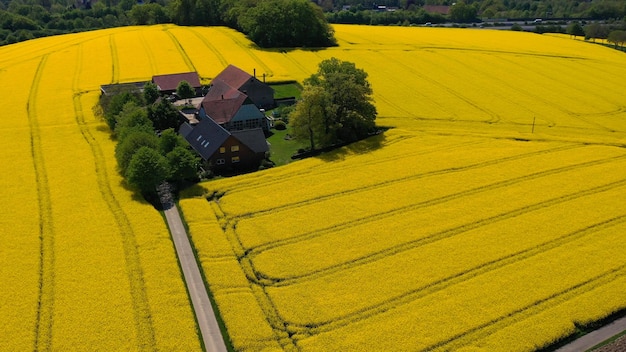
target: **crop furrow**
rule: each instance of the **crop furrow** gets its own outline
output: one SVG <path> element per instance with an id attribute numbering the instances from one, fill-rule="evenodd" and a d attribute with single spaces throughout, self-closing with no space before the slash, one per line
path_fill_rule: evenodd
<path id="1" fill-rule="evenodd" d="M 549 296 L 538 300 L 519 309 L 459 334 L 449 339 L 440 342 L 425 349 L 424 351 L 429 351 L 438 350 L 447 351 L 456 349 L 450 345 L 459 346 L 466 346 L 472 342 L 484 337 L 488 336 L 501 329 L 517 321 L 529 318 L 544 311 L 549 308 L 562 302 L 575 298 L 600 286 L 610 283 L 616 279 L 626 275 L 626 265 L 616 267 L 592 278 Z"/>
<path id="2" fill-rule="evenodd" d="M 515 87 L 516 90 L 528 96 L 537 101 L 540 101 L 547 106 L 551 106 L 556 109 L 561 111 L 569 116 L 576 118 L 592 126 L 594 126 L 602 130 L 610 132 L 614 132 L 613 130 L 594 121 L 587 119 L 571 110 L 564 108 L 561 104 L 556 104 L 551 100 L 544 97 L 540 95 L 531 93 L 522 89 L 518 87 Z M 517 66 L 521 70 L 528 70 L 528 68 L 508 59 L 502 58 L 500 59 L 503 60 L 509 63 L 509 64 Z M 549 77 L 535 71 L 531 72 L 542 76 L 546 79 L 552 79 L 552 77 Z"/>
<path id="3" fill-rule="evenodd" d="M 528 259 L 545 252 L 559 247 L 576 240 L 593 234 L 599 231 L 613 227 L 620 224 L 626 223 L 626 214 L 596 223 L 554 239 L 491 261 L 479 265 L 462 272 L 441 279 L 392 297 L 386 300 L 332 320 L 315 323 L 315 327 L 305 326 L 297 324 L 288 323 L 290 332 L 306 336 L 332 330 L 376 315 L 389 310 L 398 308 L 402 306 L 455 285 L 503 267 Z"/>
<path id="4" fill-rule="evenodd" d="M 94 171 L 97 178 L 98 187 L 103 198 L 115 220 L 121 237 L 130 287 L 130 292 L 132 300 L 139 350 L 156 350 L 156 340 L 146 288 L 137 242 L 133 229 L 128 218 L 113 192 L 111 188 L 106 165 L 106 158 L 97 140 L 92 134 L 85 120 L 80 96 L 85 92 L 80 92 L 79 79 L 80 70 L 78 66 L 73 82 L 73 88 L 74 93 L 73 99 L 75 118 L 77 124 L 84 139 L 89 146 L 94 159 Z M 82 66 L 82 47 L 78 48 L 78 65 Z"/>
<path id="5" fill-rule="evenodd" d="M 168 30 L 170 29 L 166 27 L 165 26 L 164 31 L 170 38 L 180 54 L 188 68 L 190 72 L 197 72 L 197 71 L 192 61 L 189 57 L 185 50 L 174 34 L 173 34 Z"/>
<path id="6" fill-rule="evenodd" d="M 111 83 L 119 83 L 120 75 L 119 68 L 120 64 L 119 62 L 119 58 L 116 45 L 115 42 L 115 37 L 112 33 L 109 37 L 109 44 L 112 62 L 111 73 L 112 71 Z"/>
<path id="7" fill-rule="evenodd" d="M 37 113 L 37 101 L 41 79 L 49 55 L 44 55 L 39 62 L 30 90 L 27 106 L 26 106 L 29 124 L 33 165 L 37 186 L 39 218 L 40 259 L 39 264 L 39 285 L 37 315 L 35 330 L 34 351 L 48 351 L 52 349 L 52 338 L 55 284 L 55 256 L 54 249 L 55 239 L 50 190 L 43 152 L 40 130 Z"/>
<path id="8" fill-rule="evenodd" d="M 239 260 L 239 258 L 243 252 L 243 246 L 237 237 L 233 232 L 231 228 L 226 228 L 224 234 L 231 245 L 233 251 L 238 258 L 239 265 L 250 283 L 250 288 L 259 306 L 264 313 L 276 337 L 276 341 L 287 350 L 291 350 L 295 348 L 295 342 L 287 330 L 287 325 L 283 318 L 280 316 L 276 307 L 267 293 L 264 286 L 258 282 L 252 269 L 250 261 L 246 259 Z M 212 202 L 213 207 L 219 208 L 219 204 Z"/>
<path id="9" fill-rule="evenodd" d="M 301 63 L 286 52 L 282 52 L 282 57 L 287 60 L 289 61 L 303 73 L 307 76 L 309 76 L 314 72 L 310 72 L 312 71 L 306 69 Z"/>
<path id="10" fill-rule="evenodd" d="M 148 61 L 150 68 L 151 75 L 155 75 L 158 71 L 156 64 L 158 61 L 155 56 L 148 44 L 148 40 L 145 39 L 144 31 L 140 31 L 138 32 L 139 40 L 143 49 L 143 50 L 146 54 L 148 57 Z"/>
<path id="11" fill-rule="evenodd" d="M 425 75 L 421 72 L 413 67 L 405 64 L 397 59 L 384 54 L 383 52 L 379 52 L 379 55 L 386 58 L 390 62 L 395 62 L 399 66 L 403 67 L 406 71 L 418 77 L 422 80 L 426 81 L 433 85 L 438 87 L 455 97 L 476 109 L 476 110 L 481 111 L 492 118 L 484 122 L 496 123 L 501 120 L 500 116 L 496 113 L 492 111 L 481 106 L 457 91 L 442 83 L 437 80 Z"/>
<path id="12" fill-rule="evenodd" d="M 483 161 L 476 163 L 463 166 L 453 167 L 421 173 L 393 179 L 388 179 L 379 183 L 346 190 L 334 193 L 322 195 L 317 197 L 291 203 L 283 204 L 271 207 L 255 212 L 247 213 L 240 218 L 248 218 L 261 215 L 274 213 L 279 210 L 298 208 L 324 200 L 336 197 L 340 195 L 348 195 L 362 193 L 375 189 L 412 180 L 415 180 L 427 177 L 438 176 L 491 166 L 506 162 L 520 160 L 526 158 L 577 148 L 584 147 L 582 144 L 569 144 L 554 148 L 500 158 L 499 159 Z"/>
<path id="13" fill-rule="evenodd" d="M 271 77 L 274 75 L 272 69 L 263 62 L 250 48 L 249 44 L 243 42 L 235 36 L 228 30 L 226 30 L 222 27 L 215 27 L 217 31 L 221 32 L 222 34 L 226 36 L 240 47 L 242 48 L 242 50 L 256 62 L 258 63 L 267 75 L 267 76 Z"/>
<path id="14" fill-rule="evenodd" d="M 409 205 L 363 218 L 358 219 L 286 239 L 267 243 L 259 246 L 246 249 L 246 256 L 254 257 L 265 251 L 287 245 L 296 243 L 313 238 L 319 237 L 327 233 L 353 227 L 359 225 L 378 221 L 403 214 L 404 213 L 444 203 L 464 197 L 470 196 L 497 189 L 511 186 L 516 184 L 583 168 L 601 165 L 614 162 L 620 160 L 626 159 L 626 154 L 621 156 L 613 157 L 576 164 L 538 172 L 529 175 L 525 175 L 478 187 L 461 192 L 440 197 Z M 324 270 L 312 272 L 302 276 L 282 278 L 267 278 L 278 281 L 282 285 L 288 284 L 293 280 L 298 280 L 307 276 L 319 274 L 328 270 L 332 270 L 333 266 Z M 333 268 L 337 269 L 344 267 L 344 264 L 340 264 Z M 416 241 L 423 241 L 430 237 L 426 237 Z M 500 215 L 493 217 L 497 219 Z"/>
<path id="15" fill-rule="evenodd" d="M 226 68 L 227 67 L 229 63 L 228 62 L 224 57 L 219 50 L 215 49 L 217 48 L 211 44 L 209 40 L 195 30 L 190 27 L 186 27 L 187 30 L 194 34 L 197 38 L 201 40 L 206 47 L 215 55 L 220 62 L 222 66 L 222 68 Z"/>

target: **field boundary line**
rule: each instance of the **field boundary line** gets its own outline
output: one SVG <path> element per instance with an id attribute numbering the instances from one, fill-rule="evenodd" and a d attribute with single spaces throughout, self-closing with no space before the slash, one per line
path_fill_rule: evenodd
<path id="1" fill-rule="evenodd" d="M 79 82 L 82 63 L 82 46 L 78 47 L 78 65 L 73 81 L 73 100 L 75 119 L 77 125 L 84 140 L 89 146 L 94 159 L 94 167 L 98 186 L 101 195 L 116 223 L 119 231 L 124 253 L 126 269 L 129 281 L 130 293 L 132 300 L 138 348 L 142 350 L 157 350 L 155 334 L 146 288 L 142 265 L 137 242 L 133 228 L 127 216 L 111 188 L 106 165 L 106 158 L 97 140 L 91 132 L 85 120 L 82 106 L 81 97 L 85 92 L 80 92 Z"/>
<path id="2" fill-rule="evenodd" d="M 38 303 L 35 330 L 34 351 L 52 351 L 52 339 L 55 284 L 55 255 L 54 251 L 55 239 L 50 189 L 43 153 L 41 135 L 36 106 L 40 83 L 49 54 L 42 56 L 37 67 L 30 90 L 26 108 L 28 117 L 31 143 L 31 152 L 33 160 L 33 165 L 37 186 L 39 217 L 40 258 L 39 267 L 39 282 Z"/>

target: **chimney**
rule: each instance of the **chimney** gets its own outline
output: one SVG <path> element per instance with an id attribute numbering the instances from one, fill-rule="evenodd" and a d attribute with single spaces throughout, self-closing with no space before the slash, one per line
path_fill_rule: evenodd
<path id="1" fill-rule="evenodd" d="M 253 75 L 255 79 L 256 77 L 256 68 L 253 69 Z"/>

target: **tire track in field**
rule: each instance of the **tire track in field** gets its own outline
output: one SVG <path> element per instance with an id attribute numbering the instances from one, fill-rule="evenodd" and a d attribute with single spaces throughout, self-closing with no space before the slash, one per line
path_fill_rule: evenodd
<path id="1" fill-rule="evenodd" d="M 435 105 L 438 110 L 451 116 L 451 118 L 446 119 L 440 118 L 436 120 L 453 121 L 457 121 L 458 117 L 455 113 L 446 108 L 446 106 L 436 101 L 434 101 L 429 97 L 422 93 L 422 91 L 406 83 L 395 80 L 395 85 L 403 85 L 397 89 L 403 91 L 408 91 L 419 96 L 417 99 L 430 102 L 429 104 Z M 405 113 L 407 117 L 421 119 L 419 118 L 430 119 L 426 116 L 417 116 L 414 111 L 407 110 L 399 104 L 393 102 L 389 99 L 379 94 L 375 98 L 383 101 L 397 110 Z M 378 63 L 373 63 L 368 60 L 369 56 L 362 56 L 360 62 L 367 61 L 370 67 L 377 67 L 377 72 L 387 72 L 386 77 L 392 77 L 395 75 L 389 72 L 388 68 L 392 66 L 386 64 L 381 67 L 378 67 Z M 377 49 L 376 53 L 380 53 Z"/>
<path id="2" fill-rule="evenodd" d="M 157 59 L 148 44 L 148 42 L 145 37 L 145 31 L 139 31 L 138 34 L 139 39 L 141 43 L 141 45 L 144 50 L 144 51 L 148 57 L 148 60 L 150 68 L 151 76 L 153 76 L 158 72 L 158 68 L 156 67 Z"/>
<path id="3" fill-rule="evenodd" d="M 329 275 L 353 267 L 380 260 L 390 255 L 394 255 L 457 235 L 470 230 L 493 223 L 501 221 L 543 208 L 589 195 L 589 190 L 583 190 L 568 196 L 559 197 L 489 217 L 478 221 L 435 233 L 429 236 L 398 244 L 383 250 L 377 251 L 348 262 L 341 263 L 300 275 L 287 277 L 270 277 L 254 270 L 256 276 L 265 286 L 285 286 L 302 281 Z M 412 211 L 444 203 L 464 197 L 475 195 L 488 191 L 511 186 L 515 184 L 582 168 L 600 165 L 626 159 L 626 155 L 577 164 L 539 172 L 510 179 L 437 198 L 406 206 L 382 213 L 348 222 L 291 238 L 272 242 L 246 250 L 245 255 L 241 259 L 250 260 L 250 265 L 254 268 L 253 258 L 265 251 L 319 237 L 327 233 L 332 232 L 397 216 L 408 211 Z M 604 186 L 591 188 L 599 192 L 605 191 Z M 616 182 L 617 186 L 626 181 Z"/>
<path id="4" fill-rule="evenodd" d="M 283 318 L 279 315 L 277 308 L 267 293 L 264 286 L 256 283 L 249 280 L 249 287 L 259 306 L 272 329 L 277 342 L 287 351 L 297 350 L 297 347 L 289 332 L 287 330 L 287 325 Z M 233 252 L 236 256 L 240 256 L 243 251 L 243 246 L 239 239 L 231 228 L 226 223 L 223 229 L 223 233 L 227 240 L 230 244 Z M 220 223 L 226 220 L 222 218 L 223 212 L 218 203 L 214 201 L 210 201 L 211 206 Z M 239 262 L 239 266 L 246 277 L 252 276 L 252 268 L 245 262 Z"/>
<path id="5" fill-rule="evenodd" d="M 111 83 L 119 83 L 120 74 L 119 69 L 120 64 L 119 62 L 119 58 L 117 50 L 117 47 L 115 43 L 115 38 L 113 34 L 112 34 L 110 35 L 109 36 L 109 44 L 112 62 L 112 71 Z"/>
<path id="6" fill-rule="evenodd" d="M 198 72 L 197 71 L 192 61 L 181 44 L 173 33 L 170 32 L 169 28 L 165 27 L 164 27 L 163 31 L 168 35 L 175 46 L 183 59 L 189 70 L 193 72 Z"/>
<path id="7" fill-rule="evenodd" d="M 449 150 L 485 143 L 484 140 L 473 141 L 451 144 L 430 149 L 419 149 L 398 155 L 391 156 L 382 160 L 379 159 L 366 161 L 357 165 L 333 164 L 335 165 L 324 164 L 320 164 L 304 169 L 297 170 L 281 176 L 280 180 L 272 179 L 271 181 L 275 184 L 297 178 L 301 176 L 310 174 L 314 170 L 316 175 L 322 175 L 331 174 L 339 170 L 343 172 L 353 169 L 360 169 L 366 166 L 379 164 L 395 160 L 401 160 L 411 156 L 424 155 L 440 151 Z M 254 189 L 267 184 L 267 180 L 260 176 L 249 182 L 244 183 L 240 183 L 228 189 L 226 193 L 231 195 L 249 190 Z M 404 142 L 418 137 L 415 135 L 410 136 L 402 136 L 385 143 L 384 147 L 392 146 L 397 143 Z"/>
<path id="8" fill-rule="evenodd" d="M 491 117 L 490 119 L 482 122 L 491 123 L 496 123 L 500 121 L 500 116 L 496 113 L 490 110 L 484 108 L 474 102 L 460 93 L 444 84 L 430 77 L 425 75 L 418 70 L 413 67 L 406 64 L 395 58 L 390 57 L 382 51 L 378 53 L 383 57 L 384 57 L 390 62 L 395 62 L 399 66 L 403 67 L 407 72 L 409 72 L 423 80 L 428 82 L 433 85 L 436 86 L 469 105 L 476 109 L 476 110 L 481 111 Z"/>
<path id="9" fill-rule="evenodd" d="M 38 120 L 37 102 L 41 78 L 49 56 L 47 53 L 40 59 L 30 90 L 26 108 L 28 117 L 31 143 L 31 151 L 37 187 L 39 216 L 40 261 L 39 266 L 39 286 L 37 314 L 35 328 L 34 351 L 52 351 L 52 340 L 55 282 L 55 255 L 54 250 L 55 238 L 50 190 L 43 152 L 41 133 Z"/>
<path id="10" fill-rule="evenodd" d="M 309 76 L 314 72 L 310 72 L 312 71 L 306 69 L 299 61 L 295 59 L 285 51 L 281 51 L 282 56 L 288 61 L 290 62 L 301 71 L 301 72 L 305 74 L 305 76 Z"/>
<path id="11" fill-rule="evenodd" d="M 442 350 L 447 351 L 454 350 L 449 345 L 460 345 L 465 346 L 472 342 L 488 336 L 518 321 L 527 319 L 542 312 L 551 307 L 559 304 L 559 303 L 573 299 L 594 289 L 610 283 L 615 280 L 626 275 L 626 265 L 621 265 L 608 271 L 549 296 L 538 300 L 505 315 L 504 315 L 440 342 L 434 345 L 427 347 L 424 351 Z"/>
<path id="12" fill-rule="evenodd" d="M 107 205 L 116 222 L 121 238 L 124 253 L 126 270 L 128 275 L 137 337 L 137 346 L 139 350 L 157 351 L 155 334 L 142 266 L 136 237 L 130 222 L 122 207 L 113 192 L 108 175 L 105 156 L 97 140 L 90 131 L 89 125 L 85 120 L 81 99 L 82 95 L 89 92 L 80 91 L 80 74 L 83 63 L 82 45 L 78 47 L 77 67 L 73 81 L 73 103 L 76 123 L 84 140 L 88 144 L 94 159 L 94 169 L 99 190 L 103 200 Z"/>
<path id="13" fill-rule="evenodd" d="M 434 53 L 440 57 L 446 60 L 452 61 L 468 70 L 473 72 L 479 76 L 486 76 L 492 79 L 493 81 L 505 86 L 513 90 L 521 93 L 532 98 L 532 99 L 541 100 L 541 98 L 526 91 L 521 89 L 517 86 L 511 83 L 507 80 L 502 79 L 499 77 L 494 77 L 490 70 L 486 70 L 483 72 L 476 70 L 475 66 L 469 65 L 461 60 L 456 59 L 452 57 L 447 56 L 443 56 L 438 53 Z M 512 100 L 513 104 L 524 110 L 525 110 L 533 115 L 538 115 L 538 113 L 529 108 L 523 104 L 518 103 L 517 100 Z M 546 118 L 542 116 L 541 119 L 547 122 L 547 126 L 551 127 L 555 126 L 555 122 Z M 501 99 L 506 99 L 510 100 L 509 97 L 505 97 L 501 96 Z"/>
<path id="14" fill-rule="evenodd" d="M 268 66 L 251 50 L 249 45 L 243 42 L 232 34 L 232 33 L 222 27 L 216 27 L 214 28 L 225 36 L 229 38 L 235 43 L 249 56 L 262 67 L 266 74 L 270 77 L 274 76 L 272 69 Z"/>
<path id="15" fill-rule="evenodd" d="M 516 88 L 517 90 L 530 97 L 541 102 L 546 105 L 551 106 L 567 115 L 578 119 L 592 126 L 596 126 L 598 129 L 609 132 L 615 132 L 615 131 L 600 124 L 593 121 L 588 120 L 572 111 L 563 107 L 562 105 L 556 104 L 552 101 L 541 96 L 542 95 L 532 94 L 522 89 Z M 523 70 L 528 71 L 527 67 L 515 62 L 505 58 L 501 58 L 501 59 Z M 552 81 L 556 81 L 552 77 L 533 71 L 532 72 L 533 74 L 537 74 L 544 77 L 544 79 L 548 79 Z"/>
<path id="16" fill-rule="evenodd" d="M 311 171 L 317 171 L 315 175 L 322 175 L 334 173 L 338 170 L 342 170 L 359 169 L 366 165 L 371 165 L 383 163 L 392 160 L 399 160 L 407 157 L 428 154 L 437 151 L 454 149 L 474 144 L 484 143 L 484 141 L 472 141 L 448 145 L 442 147 L 425 150 L 420 150 L 410 151 L 401 155 L 396 155 L 380 160 L 367 161 L 357 165 L 353 165 L 337 164 L 333 165 L 325 164 L 320 164 L 304 169 L 294 171 L 286 174 L 278 180 L 272 179 L 272 183 L 283 182 L 305 175 L 311 174 Z M 227 194 L 230 195 L 249 190 L 254 189 L 267 184 L 267 180 L 259 177 L 245 183 L 240 183 L 233 187 L 228 189 Z M 412 139 L 417 138 L 414 134 L 413 136 L 404 136 L 396 138 L 391 141 L 385 143 L 384 147 L 386 147 Z"/>
<path id="17" fill-rule="evenodd" d="M 318 323 L 313 326 L 305 326 L 297 324 L 287 323 L 289 330 L 293 333 L 296 340 L 320 333 L 334 330 L 361 320 L 370 318 L 389 310 L 398 309 L 417 300 L 446 289 L 450 287 L 496 270 L 536 256 L 550 250 L 558 248 L 571 242 L 591 235 L 599 231 L 611 228 L 617 225 L 626 223 L 626 213 L 585 227 L 546 242 L 537 245 L 476 266 L 465 271 L 446 277 L 395 296 L 381 302 L 335 319 Z"/>
<path id="18" fill-rule="evenodd" d="M 222 66 L 222 68 L 226 68 L 229 64 L 228 62 L 218 49 L 213 45 L 211 44 L 209 40 L 195 30 L 190 27 L 185 27 L 185 29 L 193 34 L 199 39 L 200 39 L 205 46 L 213 53 L 220 62 Z"/>
<path id="19" fill-rule="evenodd" d="M 260 215 L 271 214 L 279 210 L 298 208 L 314 203 L 341 195 L 364 193 L 370 190 L 383 187 L 394 184 L 411 180 L 415 180 L 427 177 L 438 176 L 451 173 L 459 172 L 491 166 L 511 161 L 515 161 L 536 156 L 572 149 L 584 147 L 584 144 L 569 144 L 558 147 L 527 153 L 474 163 L 463 166 L 457 166 L 415 174 L 393 179 L 388 179 L 379 183 L 369 185 L 345 190 L 330 194 L 321 195 L 321 196 L 300 201 L 274 206 L 254 212 L 246 213 L 236 218 L 250 218 Z"/>

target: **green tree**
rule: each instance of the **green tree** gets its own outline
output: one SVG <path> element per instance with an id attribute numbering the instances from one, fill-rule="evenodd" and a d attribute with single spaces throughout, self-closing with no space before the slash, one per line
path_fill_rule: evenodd
<path id="1" fill-rule="evenodd" d="M 179 83 L 177 87 L 176 93 L 180 98 L 185 99 L 193 98 L 196 95 L 195 90 L 187 81 L 184 80 L 180 82 Z"/>
<path id="2" fill-rule="evenodd" d="M 620 30 L 614 30 L 609 33 L 607 40 L 610 43 L 614 43 L 615 47 L 623 46 L 626 41 L 626 31 Z"/>
<path id="3" fill-rule="evenodd" d="M 451 21 L 461 23 L 467 23 L 476 21 L 477 15 L 477 9 L 475 6 L 466 4 L 465 2 L 461 0 L 452 5 L 449 12 L 449 16 Z"/>
<path id="4" fill-rule="evenodd" d="M 248 8 L 238 19 L 238 24 L 251 40 L 262 47 L 323 47 L 335 45 L 334 32 L 326 20 L 320 7 L 308 0 L 260 0 L 256 7 Z"/>
<path id="5" fill-rule="evenodd" d="M 333 121 L 329 121 L 326 125 L 330 134 L 336 126 L 336 131 L 332 142 L 349 142 L 363 138 L 375 129 L 375 121 L 377 114 L 376 108 L 373 103 L 371 85 L 367 79 L 368 75 L 365 71 L 356 67 L 354 63 L 339 60 L 336 57 L 322 61 L 319 65 L 318 71 L 304 81 L 304 85 L 319 86 L 329 93 L 332 101 Z"/>
<path id="6" fill-rule="evenodd" d="M 585 34 L 584 30 L 582 26 L 579 22 L 572 22 L 567 26 L 566 33 L 568 34 L 575 37 L 580 36 L 585 36 Z"/>
<path id="7" fill-rule="evenodd" d="M 595 39 L 600 38 L 606 38 L 608 34 L 607 28 L 598 23 L 592 23 L 590 24 L 585 26 L 584 29 L 585 35 L 585 39 L 590 39 L 594 41 L 595 43 Z"/>
<path id="8" fill-rule="evenodd" d="M 125 92 L 120 92 L 116 94 L 108 95 L 101 95 L 100 103 L 103 109 L 105 119 L 111 130 L 115 130 L 115 126 L 117 122 L 117 116 L 124 108 L 125 104 L 132 101 L 137 105 L 142 105 L 142 99 L 140 95 L 136 93 L 127 91 Z"/>
<path id="9" fill-rule="evenodd" d="M 180 113 L 168 100 L 164 99 L 159 99 L 155 104 L 148 106 L 148 117 L 152 122 L 155 129 L 160 131 L 165 130 L 169 128 L 173 128 L 177 130 L 180 124 Z"/>
<path id="10" fill-rule="evenodd" d="M 173 150 L 166 154 L 166 161 L 167 159 L 170 174 L 168 179 L 173 182 L 180 182 L 197 178 L 197 173 L 199 160 L 195 153 L 184 147 L 176 146 Z"/>
<path id="11" fill-rule="evenodd" d="M 157 186 L 161 184 L 169 175 L 169 169 L 167 159 L 154 149 L 145 146 L 139 148 L 134 154 L 131 159 L 125 174 L 127 182 L 132 186 L 136 187 L 144 194 L 155 194 Z"/>
<path id="12" fill-rule="evenodd" d="M 134 155 L 140 148 L 145 147 L 153 149 L 158 153 L 158 138 L 154 133 L 140 132 L 136 132 L 128 135 L 115 146 L 115 154 L 121 174 L 125 175 L 130 162 Z"/>
<path id="13" fill-rule="evenodd" d="M 117 115 L 114 133 L 118 139 L 120 141 L 126 138 L 129 134 L 139 130 L 147 132 L 153 133 L 153 126 L 152 121 L 148 119 L 146 109 L 137 105 L 133 100 L 124 105 L 123 110 Z"/>
<path id="14" fill-rule="evenodd" d="M 303 140 L 308 140 L 310 145 L 310 149 L 314 150 L 318 147 L 324 147 L 331 144 L 335 141 L 336 129 L 337 129 L 335 111 L 333 111 L 332 97 L 322 86 L 305 85 L 301 98 L 296 105 L 294 110 L 290 113 L 289 117 L 291 128 L 295 138 Z"/>
<path id="15" fill-rule="evenodd" d="M 164 155 L 166 155 L 177 147 L 184 147 L 188 146 L 188 142 L 181 136 L 174 131 L 176 130 L 170 128 L 163 131 L 159 139 L 159 151 Z"/>
<path id="16" fill-rule="evenodd" d="M 331 58 L 320 63 L 318 71 L 304 81 L 304 88 L 301 99 L 299 100 L 289 118 L 295 136 L 300 139 L 309 141 L 311 149 L 323 147 L 342 142 L 351 142 L 365 137 L 375 129 L 375 121 L 377 112 L 371 98 L 372 90 L 365 71 L 356 67 L 353 63 Z"/>
<path id="17" fill-rule="evenodd" d="M 150 105 L 154 103 L 159 97 L 159 93 L 158 88 L 155 83 L 148 81 L 144 86 L 143 95 L 144 99 L 148 105 Z"/>

